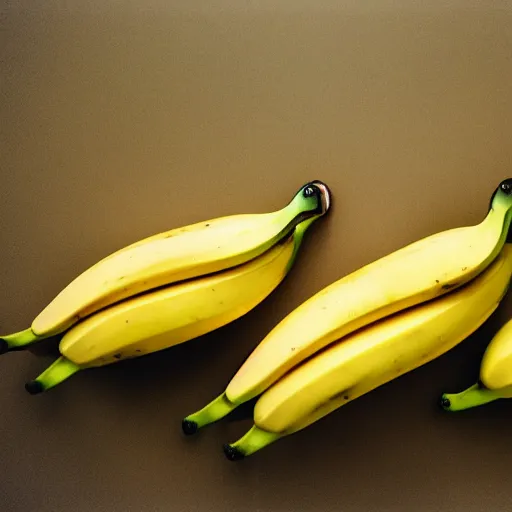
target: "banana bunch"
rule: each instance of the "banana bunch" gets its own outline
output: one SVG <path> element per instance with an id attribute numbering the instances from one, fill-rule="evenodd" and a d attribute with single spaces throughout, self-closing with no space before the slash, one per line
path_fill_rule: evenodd
<path id="1" fill-rule="evenodd" d="M 47 337 L 61 335 L 59 345 L 60 357 L 38 377 L 24 386 L 32 395 L 48 390 L 82 369 L 101 366 L 159 351 L 208 333 L 246 314 L 269 296 L 283 280 L 293 265 L 307 228 L 330 209 L 331 200 L 329 188 L 321 181 L 313 181 L 303 186 L 284 208 L 270 213 L 233 215 L 205 221 L 151 236 L 119 250 L 103 259 L 82 273 L 58 294 L 33 321 L 30 328 L 16 333 L 0 337 L 0 353 L 24 349 Z"/>
<path id="2" fill-rule="evenodd" d="M 455 412 L 480 406 L 502 398 L 512 398 L 512 318 L 501 327 L 488 345 L 482 358 L 480 369 L 479 381 L 460 393 L 445 393 L 441 396 L 440 403 L 444 410 Z"/>
<path id="3" fill-rule="evenodd" d="M 512 179 L 506 179 L 494 192 L 487 215 L 478 225 L 452 229 L 426 237 L 377 260 L 338 280 L 308 299 L 280 322 L 255 348 L 219 396 L 200 410 L 183 419 L 182 428 L 185 434 L 192 434 L 202 427 L 219 420 L 243 404 L 257 398 L 253 413 L 254 425 L 240 440 L 224 446 L 225 455 L 233 461 L 256 452 L 274 441 L 303 429 L 352 400 L 440 356 L 470 335 L 494 312 L 508 289 L 512 273 L 512 239 L 509 235 L 512 213 Z"/>

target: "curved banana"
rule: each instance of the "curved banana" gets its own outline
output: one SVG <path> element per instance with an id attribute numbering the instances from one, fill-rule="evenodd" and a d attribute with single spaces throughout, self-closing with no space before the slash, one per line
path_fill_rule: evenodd
<path id="1" fill-rule="evenodd" d="M 0 337 L 0 353 L 20 348 L 50 336 L 62 333 L 80 320 L 104 308 L 128 298 L 155 288 L 214 273 L 245 263 L 261 255 L 277 242 L 290 234 L 298 223 L 306 219 L 326 213 L 330 206 L 330 193 L 326 185 L 319 181 L 313 181 L 303 186 L 286 207 L 270 213 L 232 215 L 205 221 L 154 235 L 132 244 L 106 257 L 82 273 L 60 292 L 34 319 L 30 328 L 10 335 Z"/>
<path id="2" fill-rule="evenodd" d="M 466 284 L 476 277 L 493 262 L 505 243 L 512 218 L 512 178 L 502 182 L 491 198 L 489 211 L 484 220 L 478 225 L 453 229 L 427 237 L 373 262 L 333 283 L 310 298 L 284 318 L 256 347 L 229 383 L 224 392 L 201 410 L 186 417 L 182 423 L 184 433 L 193 434 L 198 428 L 219 419 L 239 405 L 257 396 L 297 365 L 334 342 L 365 326 L 405 309 L 439 297 Z"/>
<path id="3" fill-rule="evenodd" d="M 384 384 L 429 362 L 445 353 L 464 340 L 484 323 L 496 309 L 507 291 L 512 275 L 512 244 L 507 244 L 498 257 L 482 274 L 465 286 L 444 296 L 384 319 L 348 336 L 294 369 L 262 394 L 254 407 L 254 426 L 240 441 L 224 446 L 225 454 L 229 459 L 236 460 L 248 455 L 281 438 L 301 430 L 348 403 Z"/>
<path id="4" fill-rule="evenodd" d="M 479 381 L 462 392 L 451 394 L 446 392 L 441 396 L 440 404 L 446 411 L 460 411 L 480 406 L 502 398 L 512 398 L 512 320 L 508 320 L 498 331 L 487 347 L 481 362 Z"/>
<path id="5" fill-rule="evenodd" d="M 506 388 L 512 385 L 512 320 L 509 320 L 497 333 L 492 339 L 485 352 L 481 362 L 480 379 L 481 383 L 490 389 L 496 390 Z"/>
<path id="6" fill-rule="evenodd" d="M 239 318 L 261 303 L 283 280 L 294 263 L 305 231 L 318 216 L 304 221 L 297 226 L 293 233 L 256 258 L 239 266 L 192 280 L 167 286 L 126 300 L 96 313 L 74 326 L 64 334 L 59 346 L 61 357 L 35 380 L 27 383 L 25 387 L 29 393 L 36 394 L 55 386 L 81 369 L 101 366 L 159 351 L 210 332 Z"/>

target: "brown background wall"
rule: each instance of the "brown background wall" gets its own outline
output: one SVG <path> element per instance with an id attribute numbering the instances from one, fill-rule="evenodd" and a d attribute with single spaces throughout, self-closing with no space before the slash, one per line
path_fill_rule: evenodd
<path id="1" fill-rule="evenodd" d="M 330 216 L 311 229 L 294 272 L 267 301 L 244 318 L 215 333 L 161 354 L 80 374 L 45 395 L 29 396 L 22 386 L 53 360 L 23 352 L 1 357 L 0 430 L 0 509 L 5 512 L 226 511 L 502 511 L 512 509 L 510 478 L 512 406 L 505 401 L 456 416 L 442 414 L 435 405 L 441 390 L 457 391 L 475 380 L 480 357 L 490 337 L 512 312 L 510 297 L 486 325 L 452 352 L 348 405 L 306 430 L 279 442 L 240 464 L 226 461 L 220 445 L 238 438 L 250 423 L 219 423 L 192 440 L 181 436 L 180 419 L 216 396 L 245 357 L 275 323 L 310 295 L 348 272 L 407 243 L 443 229 L 480 222 L 496 184 L 512 174 L 512 6 L 508 2 L 441 1 L 208 1 L 85 2 L 56 0 L 3 2 L 1 42 L 0 331 L 6 333 L 27 327 L 34 316 L 75 275 L 111 251 L 150 234 L 203 219 L 234 213 L 267 211 L 281 206 L 302 183 L 317 177 L 329 183 L 336 198 Z"/>

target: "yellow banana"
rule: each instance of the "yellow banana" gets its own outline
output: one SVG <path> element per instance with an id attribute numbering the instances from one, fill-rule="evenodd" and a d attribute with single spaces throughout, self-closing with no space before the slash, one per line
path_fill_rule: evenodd
<path id="1" fill-rule="evenodd" d="M 444 393 L 441 398 L 440 404 L 445 410 L 454 412 L 476 407 L 504 398 L 512 398 L 512 320 L 508 320 L 498 331 L 489 344 L 481 361 L 479 381 L 460 393 Z"/>
<path id="2" fill-rule="evenodd" d="M 36 394 L 51 388 L 68 378 L 81 369 L 101 366 L 159 351 L 210 332 L 244 315 L 265 299 L 284 279 L 294 262 L 306 229 L 316 218 L 311 218 L 300 223 L 290 235 L 256 258 L 239 266 L 195 279 L 171 285 L 131 298 L 98 312 L 75 325 L 64 334 L 59 346 L 61 357 L 35 380 L 27 383 L 25 387 L 29 393 Z"/>
<path id="3" fill-rule="evenodd" d="M 326 213 L 330 206 L 330 194 L 326 185 L 319 181 L 313 181 L 303 186 L 286 207 L 270 213 L 232 215 L 205 221 L 152 236 L 121 249 L 103 259 L 82 273 L 60 292 L 36 317 L 29 328 L 13 334 L 0 337 L 0 353 L 21 348 L 44 338 L 64 332 L 80 320 L 106 307 L 149 290 L 228 269 L 247 262 L 261 255 L 277 242 L 290 234 L 298 223 L 306 219 Z"/>
<path id="4" fill-rule="evenodd" d="M 303 303 L 280 322 L 253 351 L 229 383 L 224 392 L 201 410 L 186 417 L 182 424 L 185 434 L 193 433 L 200 427 L 219 419 L 239 405 L 257 396 L 297 365 L 332 343 L 367 325 L 408 308 L 439 297 L 466 284 L 475 278 L 493 262 L 506 241 L 512 217 L 512 178 L 502 182 L 493 194 L 488 213 L 482 222 L 473 226 L 456 228 L 427 237 L 371 263 L 331 284 Z"/>
<path id="5" fill-rule="evenodd" d="M 465 339 L 483 324 L 496 309 L 507 291 L 512 273 L 512 244 L 507 244 L 497 258 L 482 274 L 460 289 L 377 322 L 347 337 L 295 368 L 263 393 L 256 403 L 254 410 L 254 425 L 245 436 L 233 444 L 225 445 L 225 455 L 232 460 L 236 460 L 253 453 L 281 438 L 303 429 L 337 409 L 380 386 L 437 358 Z"/>

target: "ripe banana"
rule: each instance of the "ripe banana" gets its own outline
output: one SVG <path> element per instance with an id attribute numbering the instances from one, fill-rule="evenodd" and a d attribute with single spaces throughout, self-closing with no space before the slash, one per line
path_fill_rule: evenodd
<path id="1" fill-rule="evenodd" d="M 10 335 L 0 337 L 0 353 L 23 347 L 47 337 L 62 333 L 82 319 L 106 307 L 149 290 L 228 269 L 250 261 L 262 254 L 280 240 L 288 236 L 301 221 L 327 213 L 330 206 L 330 194 L 326 185 L 319 181 L 313 181 L 303 186 L 285 208 L 269 213 L 233 215 L 205 221 L 157 234 L 132 244 L 106 257 L 82 273 L 60 292 L 40 313 L 33 321 L 30 328 Z"/>
<path id="2" fill-rule="evenodd" d="M 371 263 L 331 284 L 306 301 L 281 321 L 254 350 L 232 379 L 223 393 L 201 410 L 186 417 L 181 424 L 185 434 L 191 434 L 204 425 L 218 420 L 241 404 L 256 397 L 297 365 L 332 343 L 367 325 L 408 308 L 439 297 L 468 283 L 479 275 L 494 261 L 506 241 L 512 217 L 512 178 L 501 183 L 492 196 L 488 213 L 482 222 L 473 226 L 456 228 L 429 236 Z"/>
<path id="3" fill-rule="evenodd" d="M 283 280 L 293 265 L 306 230 L 319 215 L 301 222 L 288 237 L 280 241 L 261 255 L 241 265 L 213 274 L 174 284 L 131 298 L 98 312 L 75 325 L 65 333 L 59 345 L 61 357 L 35 380 L 27 383 L 25 387 L 29 393 L 36 394 L 51 388 L 68 378 L 81 369 L 101 366 L 159 351 L 210 332 L 244 315 L 265 299 Z"/>
<path id="4" fill-rule="evenodd" d="M 446 411 L 460 411 L 476 407 L 504 398 L 512 398 L 512 318 L 501 327 L 488 345 L 481 361 L 479 381 L 462 392 L 452 394 L 444 393 L 441 397 L 440 404 Z"/>
<path id="5" fill-rule="evenodd" d="M 512 274 L 512 244 L 507 244 L 497 258 L 482 274 L 463 287 L 436 299 L 379 321 L 345 338 L 297 367 L 268 389 L 260 396 L 254 408 L 254 426 L 239 441 L 224 446 L 225 455 L 231 460 L 237 460 L 253 453 L 283 437 L 303 429 L 337 409 L 380 386 L 437 358 L 465 339 L 483 324 L 496 309 L 507 291 Z"/>

